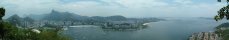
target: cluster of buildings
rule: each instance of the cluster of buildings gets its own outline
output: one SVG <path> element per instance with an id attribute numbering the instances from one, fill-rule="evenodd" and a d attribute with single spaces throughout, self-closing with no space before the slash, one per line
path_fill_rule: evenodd
<path id="1" fill-rule="evenodd" d="M 113 22 L 104 23 L 106 24 L 102 25 L 102 28 L 107 29 L 140 29 L 146 27 L 148 25 L 143 25 L 144 23 L 143 22 L 129 21 L 111 21 Z"/>
<path id="2" fill-rule="evenodd" d="M 190 38 L 189 36 L 189 40 L 220 40 L 221 39 L 218 34 L 217 34 L 213 32 L 202 32 L 198 33 L 194 33 Z"/>
<path id="3" fill-rule="evenodd" d="M 72 26 L 81 25 L 93 25 L 100 26 L 105 29 L 134 29 L 143 28 L 144 27 L 143 23 L 144 24 L 143 22 L 131 21 L 117 21 L 103 22 L 83 22 L 77 21 L 79 22 L 69 21 L 35 21 L 31 23 L 29 22 L 23 21 L 25 22 L 21 22 L 21 26 L 29 28 L 28 27 L 34 28 L 35 27 L 44 27 L 48 24 L 57 26 L 62 27 Z"/>

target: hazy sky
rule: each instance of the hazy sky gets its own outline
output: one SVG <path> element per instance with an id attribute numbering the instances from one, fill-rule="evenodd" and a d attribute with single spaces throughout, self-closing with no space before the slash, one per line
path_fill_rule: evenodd
<path id="1" fill-rule="evenodd" d="M 78 14 L 80 15 L 89 16 L 105 16 L 118 15 L 122 15 L 128 17 L 212 17 L 216 15 L 219 8 L 223 7 L 225 5 L 222 3 L 217 2 L 217 0 L 0 0 L 0 6 L 5 7 L 7 10 L 7 15 L 16 14 L 20 14 L 18 15 L 23 16 L 31 14 L 41 14 L 50 13 L 51 10 L 56 10 L 60 11 L 65 12 L 65 11 Z"/>

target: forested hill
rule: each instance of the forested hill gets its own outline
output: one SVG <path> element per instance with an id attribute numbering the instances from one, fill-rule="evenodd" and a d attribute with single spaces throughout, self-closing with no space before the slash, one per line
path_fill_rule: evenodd
<path id="1" fill-rule="evenodd" d="M 131 20 L 135 20 L 146 19 L 144 18 L 127 18 L 123 16 L 119 15 L 109 16 L 105 17 L 99 16 L 91 16 L 93 17 L 86 16 L 82 16 L 74 13 L 66 12 L 61 12 L 53 10 L 48 14 L 36 15 L 28 16 L 30 17 L 37 20 L 41 20 L 56 21 L 96 21 L 100 22 L 103 21 L 101 22 L 110 21 L 124 21 Z M 154 18 L 146 18 L 148 19 L 146 20 L 151 19 L 154 21 L 162 20 L 164 19 Z"/>

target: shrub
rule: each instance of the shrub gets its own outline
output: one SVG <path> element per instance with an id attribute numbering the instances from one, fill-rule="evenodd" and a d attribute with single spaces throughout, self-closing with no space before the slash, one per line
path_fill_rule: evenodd
<path id="1" fill-rule="evenodd" d="M 37 29 L 42 31 L 39 33 L 33 32 L 32 29 L 28 29 L 18 28 L 14 26 L 13 26 L 9 23 L 5 22 L 0 25 L 2 27 L 1 31 L 2 29 L 3 33 L 2 39 L 5 40 L 70 40 L 70 38 L 67 38 L 69 37 L 63 35 L 60 33 L 58 33 L 60 32 L 52 29 Z"/>

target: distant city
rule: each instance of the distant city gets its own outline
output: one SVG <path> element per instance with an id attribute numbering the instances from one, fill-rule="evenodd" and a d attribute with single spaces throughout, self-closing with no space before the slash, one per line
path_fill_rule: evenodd
<path id="1" fill-rule="evenodd" d="M 151 22 L 164 21 L 165 21 L 165 19 L 153 18 L 127 18 L 123 16 L 119 15 L 109 16 L 108 17 L 94 16 L 90 17 L 86 16 L 82 16 L 77 14 L 66 12 L 60 12 L 53 10 L 50 12 L 52 13 L 40 15 L 30 15 L 23 18 L 18 16 L 17 14 L 16 16 L 16 14 L 6 19 L 6 21 L 7 21 L 18 27 L 23 28 L 33 28 L 44 27 L 59 28 L 63 28 L 71 26 L 84 25 L 92 25 L 101 26 L 101 28 L 108 29 L 115 29 L 119 30 L 124 29 L 140 29 L 146 27 L 146 25 L 143 25 L 143 24 Z"/>

